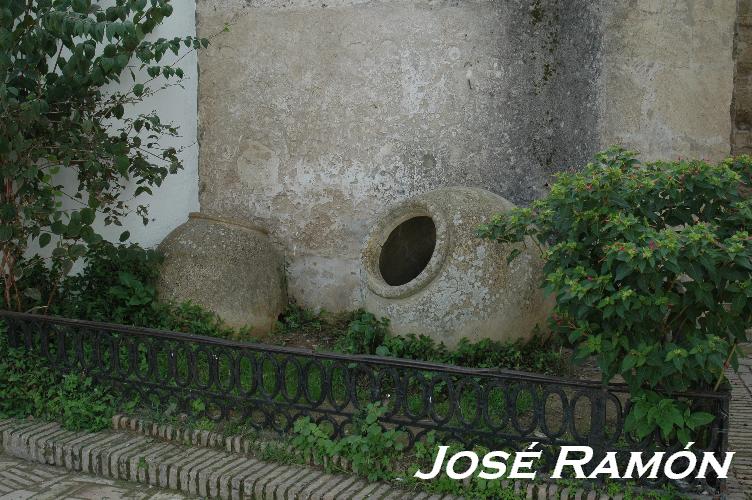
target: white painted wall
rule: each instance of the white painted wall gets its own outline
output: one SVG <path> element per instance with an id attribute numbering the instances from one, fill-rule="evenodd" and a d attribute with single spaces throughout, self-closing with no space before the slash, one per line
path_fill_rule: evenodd
<path id="1" fill-rule="evenodd" d="M 187 220 L 189 211 L 199 211 L 198 190 L 197 97 L 198 72 L 197 67 L 197 53 L 193 52 L 182 59 L 178 65 L 184 72 L 183 88 L 172 87 L 146 100 L 130 112 L 156 110 L 164 122 L 172 122 L 179 125 L 181 137 L 171 143 L 164 141 L 164 146 L 185 147 L 181 157 L 185 169 L 174 175 L 169 175 L 160 188 L 154 190 L 153 196 L 143 195 L 131 202 L 132 207 L 148 203 L 151 222 L 144 226 L 140 217 L 131 216 L 123 220 L 123 227 L 104 227 L 100 220 L 98 228 L 107 239 L 116 241 L 123 230 L 131 231 L 131 241 L 147 247 L 154 247 L 172 230 Z M 174 12 L 149 38 L 156 39 L 160 37 L 168 38 L 195 35 L 195 0 L 178 0 L 173 2 Z M 129 76 L 123 79 L 123 85 L 131 87 L 133 83 Z M 162 60 L 168 65 L 175 57 L 168 57 Z M 146 80 L 145 69 L 142 74 Z"/>
<path id="2" fill-rule="evenodd" d="M 189 212 L 199 211 L 198 188 L 197 97 L 198 72 L 197 53 L 193 51 L 182 58 L 176 67 L 182 68 L 185 75 L 181 86 L 172 86 L 134 106 L 126 109 L 126 115 L 132 116 L 156 110 L 163 123 L 170 122 L 179 126 L 180 137 L 160 141 L 163 148 L 171 146 L 183 150 L 181 157 L 184 168 L 176 174 L 168 175 L 161 187 L 152 189 L 153 195 L 142 195 L 134 199 L 135 183 L 127 187 L 122 197 L 133 211 L 139 205 L 148 205 L 150 222 L 145 226 L 140 216 L 130 215 L 121 220 L 122 226 L 105 226 L 100 214 L 95 222 L 95 228 L 106 239 L 117 242 L 121 233 L 126 230 L 130 232 L 129 242 L 138 243 L 145 247 L 153 247 L 160 243 L 169 232 L 187 220 Z M 173 2 L 174 12 L 147 39 L 195 36 L 195 0 L 178 0 Z M 131 89 L 135 82 L 143 82 L 149 79 L 145 69 L 139 72 L 135 67 L 136 81 L 132 80 L 129 74 L 121 76 L 121 84 L 113 84 L 105 88 L 105 92 Z M 71 173 L 62 171 L 59 180 L 67 193 L 74 193 L 76 185 L 75 178 Z M 26 253 L 48 256 L 55 245 L 50 245 L 41 252 L 35 240 Z M 170 64 L 186 53 L 181 51 L 177 57 L 169 51 L 160 64 Z M 67 208 L 78 207 L 70 198 L 62 198 L 63 205 Z M 107 2 L 102 2 L 103 9 L 107 6 Z M 182 45 L 184 51 L 190 50 Z"/>

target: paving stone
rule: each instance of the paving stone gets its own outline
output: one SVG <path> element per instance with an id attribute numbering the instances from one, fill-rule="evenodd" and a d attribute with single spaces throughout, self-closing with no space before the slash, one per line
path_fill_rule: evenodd
<path id="1" fill-rule="evenodd" d="M 284 499 L 282 491 L 288 488 L 290 484 L 290 479 L 298 477 L 302 471 L 302 469 L 296 466 L 290 466 L 289 470 L 277 476 L 274 480 L 267 482 L 267 486 L 264 490 L 265 494 L 264 498 L 277 499 Z"/>
<path id="2" fill-rule="evenodd" d="M 129 466 L 130 461 L 133 456 L 144 452 L 150 448 L 154 444 L 151 440 L 143 439 L 142 441 L 132 444 L 132 445 L 122 449 L 110 458 L 110 477 L 117 479 L 129 480 L 131 477 Z"/>
<path id="3" fill-rule="evenodd" d="M 252 491 L 255 498 L 272 498 L 267 492 L 270 485 L 274 484 L 275 480 L 282 475 L 287 474 L 289 471 L 288 467 L 284 466 L 276 465 L 266 473 L 267 475 L 260 478 L 255 483 Z"/>
<path id="4" fill-rule="evenodd" d="M 70 500 L 85 499 L 131 500 L 140 499 L 175 500 L 188 498 L 175 491 L 169 492 L 133 483 L 120 482 L 71 471 L 58 467 L 23 460 L 0 452 L 0 461 L 3 465 L 0 469 L 0 499 L 6 500 L 13 499 L 56 500 Z"/>
<path id="5" fill-rule="evenodd" d="M 216 497 L 218 494 L 218 479 L 221 474 L 242 464 L 246 461 L 246 457 L 242 457 L 230 455 L 221 462 L 210 469 L 205 469 L 199 472 L 197 480 L 198 482 L 198 494 L 202 497 Z"/>
<path id="6" fill-rule="evenodd" d="M 143 454 L 133 456 L 130 460 L 130 479 L 133 480 L 135 478 L 139 482 L 144 483 L 148 483 L 147 476 L 149 463 L 154 460 L 154 458 L 164 454 L 165 450 L 172 451 L 174 447 L 167 443 L 155 443 L 155 445 L 146 450 Z"/>
<path id="7" fill-rule="evenodd" d="M 363 479 L 359 479 L 353 483 L 345 489 L 341 490 L 337 497 L 341 498 L 345 498 L 350 499 L 359 492 L 363 490 L 368 485 L 367 481 Z M 404 495 L 404 492 L 400 491 L 400 493 Z"/>
<path id="8" fill-rule="evenodd" d="M 304 490 L 309 485 L 319 479 L 322 475 L 321 471 L 314 469 L 308 469 L 299 476 L 287 489 L 281 493 L 285 495 L 285 498 L 299 498 L 300 492 Z"/>
<path id="9" fill-rule="evenodd" d="M 351 485 L 351 484 L 357 480 L 357 476 L 350 476 L 342 479 L 339 483 L 335 485 L 333 484 L 320 493 L 312 495 L 312 500 L 335 500 L 340 492 Z"/>
<path id="10" fill-rule="evenodd" d="M 238 492 L 247 497 L 253 497 L 257 483 L 261 483 L 267 474 L 271 473 L 280 466 L 276 464 L 264 463 L 265 467 L 254 469 L 252 474 L 245 476 Z"/>
<path id="11" fill-rule="evenodd" d="M 144 471 L 145 479 L 142 481 L 139 475 L 139 482 L 147 483 L 153 486 L 159 486 L 159 464 L 172 461 L 177 456 L 180 454 L 180 450 L 176 447 L 172 445 L 167 445 L 163 451 L 158 454 L 154 455 L 147 461 L 147 465 Z"/>
<path id="12" fill-rule="evenodd" d="M 389 485 L 381 483 L 378 488 L 373 491 L 367 498 L 381 499 L 390 493 L 391 489 Z M 436 500 L 437 500 L 441 497 L 437 496 L 436 495 Z"/>
<path id="13" fill-rule="evenodd" d="M 211 451 L 182 469 L 179 475 L 179 483 L 178 487 L 181 491 L 193 493 L 196 476 L 201 467 L 205 467 L 214 461 L 219 456 L 219 452 Z"/>
<path id="14" fill-rule="evenodd" d="M 352 497 L 353 500 L 363 500 L 368 498 L 382 485 L 379 483 L 369 483 L 359 491 L 355 493 Z M 428 496 L 424 493 L 420 493 L 412 500 L 422 500 Z"/>
<path id="15" fill-rule="evenodd" d="M 248 467 L 237 472 L 233 477 L 228 480 L 230 487 L 230 499 L 236 500 L 240 498 L 247 478 L 252 477 L 256 474 L 256 472 L 268 466 L 268 464 L 262 462 L 258 462 Z"/>
<path id="16" fill-rule="evenodd" d="M 327 484 L 338 479 L 335 476 L 327 474 L 322 474 L 318 479 L 311 483 L 302 490 L 300 494 L 300 499 L 309 499 L 316 492 Z"/>
<path id="17" fill-rule="evenodd" d="M 208 455 L 210 450 L 202 449 L 191 449 L 186 452 L 184 459 L 170 466 L 168 470 L 168 481 L 167 485 L 160 484 L 160 486 L 167 486 L 172 489 L 178 489 L 179 485 L 179 479 L 181 471 L 186 467 L 190 468 L 195 461 L 199 460 L 203 460 L 206 455 Z"/>

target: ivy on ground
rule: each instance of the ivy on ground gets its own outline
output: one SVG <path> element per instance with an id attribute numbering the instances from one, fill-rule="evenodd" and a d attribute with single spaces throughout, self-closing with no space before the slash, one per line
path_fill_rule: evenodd
<path id="1" fill-rule="evenodd" d="M 3 355 L 0 359 L 0 417 L 22 418 L 33 417 L 58 421 L 68 430 L 84 430 L 95 431 L 107 428 L 111 423 L 111 418 L 115 411 L 115 399 L 106 387 L 94 384 L 93 380 L 85 375 L 75 374 L 62 375 L 49 368 L 44 359 L 25 350 L 9 348 L 4 325 L 0 325 L 0 351 Z"/>
<path id="2" fill-rule="evenodd" d="M 387 356 L 449 364 L 468 367 L 514 369 L 561 376 L 569 373 L 571 369 L 568 356 L 564 354 L 562 343 L 554 341 L 542 335 L 537 335 L 528 341 L 500 342 L 484 338 L 474 343 L 463 337 L 453 350 L 444 344 L 424 335 L 409 334 L 404 336 L 395 336 L 390 333 L 388 318 L 378 318 L 365 310 L 358 310 L 353 315 L 335 346 L 336 350 L 347 353 Z"/>
<path id="3" fill-rule="evenodd" d="M 394 477 L 394 464 L 401 457 L 406 439 L 405 433 L 395 429 L 385 430 L 379 421 L 389 409 L 380 403 L 369 403 L 360 414 L 355 417 L 349 433 L 339 438 L 332 438 L 324 426 L 313 422 L 309 417 L 301 417 L 294 422 L 292 444 L 304 453 L 313 457 L 315 461 L 330 464 L 333 457 L 337 456 L 347 459 L 354 473 L 367 477 L 369 481 L 387 480 Z"/>

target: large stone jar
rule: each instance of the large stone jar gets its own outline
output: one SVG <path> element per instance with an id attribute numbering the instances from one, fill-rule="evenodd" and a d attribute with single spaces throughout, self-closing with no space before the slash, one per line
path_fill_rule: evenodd
<path id="1" fill-rule="evenodd" d="M 537 326 L 544 330 L 553 300 L 545 297 L 541 288 L 543 263 L 537 246 L 532 243 L 509 245 L 479 239 L 475 234 L 476 228 L 493 214 L 508 211 L 514 204 L 486 190 L 471 188 L 444 188 L 408 199 L 389 210 L 381 217 L 367 239 L 362 256 L 366 308 L 373 313 L 390 318 L 393 332 L 400 335 L 411 333 L 426 335 L 454 347 L 463 336 L 474 341 L 484 338 L 505 341 L 530 338 Z M 508 264 L 507 258 L 515 247 L 522 253 Z"/>
<path id="2" fill-rule="evenodd" d="M 234 327 L 251 326 L 253 335 L 269 333 L 286 304 L 286 295 L 283 258 L 270 241 L 267 232 L 262 228 L 236 221 L 191 213 L 188 221 L 171 232 L 160 245 L 159 249 L 165 257 L 158 289 L 161 298 L 176 301 L 191 301 L 215 312 L 229 325 Z"/>

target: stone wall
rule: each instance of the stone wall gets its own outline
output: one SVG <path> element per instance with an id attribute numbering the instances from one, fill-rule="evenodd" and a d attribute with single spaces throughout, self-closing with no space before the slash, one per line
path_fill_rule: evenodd
<path id="1" fill-rule="evenodd" d="M 649 158 L 685 155 L 720 158 L 729 152 L 735 2 L 724 0 L 628 1 L 546 0 L 198 0 L 196 25 L 201 36 L 215 34 L 229 21 L 232 27 L 199 56 L 200 209 L 207 214 L 245 219 L 268 228 L 287 256 L 290 294 L 302 304 L 336 310 L 358 306 L 362 300 L 359 256 L 367 231 L 385 207 L 410 196 L 448 185 L 483 187 L 522 205 L 544 194 L 554 171 L 583 164 L 600 147 L 617 142 L 643 151 Z"/>
<path id="2" fill-rule="evenodd" d="M 678 156 L 719 160 L 729 154 L 731 132 L 730 113 L 733 88 L 734 62 L 733 58 L 734 30 L 737 8 L 735 0 L 633 0 L 607 2 L 601 29 L 604 35 L 599 92 L 600 111 L 599 126 L 601 144 L 624 144 L 641 152 L 648 159 L 674 159 Z"/>
<path id="3" fill-rule="evenodd" d="M 735 53 L 736 59 L 736 71 L 734 83 L 733 127 L 732 146 L 733 154 L 752 154 L 752 0 L 739 0 Z"/>

